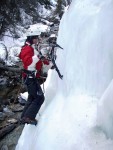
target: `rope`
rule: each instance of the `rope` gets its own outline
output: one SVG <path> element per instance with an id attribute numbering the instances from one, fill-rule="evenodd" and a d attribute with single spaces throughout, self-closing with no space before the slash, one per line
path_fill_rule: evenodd
<path id="1" fill-rule="evenodd" d="M 43 81 L 43 93 L 45 93 L 44 82 L 44 78 L 45 78 L 47 77 L 42 77 Z M 44 64 L 44 63 L 41 59 L 42 63 L 43 66 Z"/>

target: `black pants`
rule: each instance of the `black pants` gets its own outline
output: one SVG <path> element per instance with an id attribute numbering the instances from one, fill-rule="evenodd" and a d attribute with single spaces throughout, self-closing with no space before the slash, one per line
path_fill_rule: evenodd
<path id="1" fill-rule="evenodd" d="M 25 117 L 29 117 L 31 119 L 35 119 L 36 116 L 40 108 L 44 101 L 44 95 L 42 90 L 39 84 L 36 79 L 32 78 L 27 78 L 25 82 L 26 86 L 27 84 L 28 94 L 28 99 L 25 106 L 21 116 L 21 118 Z"/>

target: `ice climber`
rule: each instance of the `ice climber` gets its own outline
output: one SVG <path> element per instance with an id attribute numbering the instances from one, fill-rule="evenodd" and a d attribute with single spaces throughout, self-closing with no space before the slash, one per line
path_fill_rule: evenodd
<path id="1" fill-rule="evenodd" d="M 28 95 L 28 99 L 25 106 L 21 116 L 21 123 L 23 124 L 27 123 L 28 124 L 32 124 L 36 125 L 37 124 L 37 120 L 35 118 L 40 108 L 44 101 L 44 95 L 40 85 L 46 80 L 47 76 L 47 71 L 52 67 L 52 63 L 48 60 L 40 53 L 39 48 L 37 49 L 39 42 L 40 30 L 39 32 L 33 31 L 28 31 L 28 33 L 26 41 L 20 52 L 19 56 L 22 61 L 24 70 L 23 74 L 23 78 L 26 85 L 27 85 Z M 44 49 L 43 50 L 44 52 Z"/>

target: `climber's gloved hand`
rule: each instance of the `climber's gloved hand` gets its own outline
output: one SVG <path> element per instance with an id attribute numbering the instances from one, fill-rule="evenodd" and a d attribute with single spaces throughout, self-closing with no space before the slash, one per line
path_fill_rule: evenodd
<path id="1" fill-rule="evenodd" d="M 51 69 L 55 69 L 54 65 L 53 67 L 52 65 Z"/>
<path id="2" fill-rule="evenodd" d="M 44 56 L 40 54 L 39 56 L 38 54 L 38 57 L 40 60 L 44 60 L 46 58 Z"/>

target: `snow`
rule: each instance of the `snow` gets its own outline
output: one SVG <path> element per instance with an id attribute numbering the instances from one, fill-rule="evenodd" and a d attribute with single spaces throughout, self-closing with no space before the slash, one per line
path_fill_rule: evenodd
<path id="1" fill-rule="evenodd" d="M 57 64 L 61 72 L 64 76 L 63 80 L 60 79 L 55 71 L 56 70 L 52 71 L 46 90 L 45 97 L 46 97 L 44 106 L 40 116 L 36 115 L 39 121 L 37 126 L 27 125 L 26 124 L 24 128 L 17 145 L 16 150 L 75 150 L 113 150 L 113 139 L 112 133 L 110 134 L 113 130 L 112 118 L 113 118 L 112 95 L 113 85 L 112 77 L 113 71 L 113 41 L 112 43 L 113 35 L 113 5 L 112 0 L 102 0 L 104 1 L 96 0 L 77 0 L 73 1 L 68 10 L 64 14 L 60 24 L 58 35 L 58 44 L 62 46 L 64 50 L 57 49 Z"/>
<path id="2" fill-rule="evenodd" d="M 98 115 L 97 120 L 98 126 L 101 126 L 101 129 L 105 132 L 107 137 L 110 138 L 112 138 L 113 140 L 113 133 L 111 132 L 113 129 L 113 110 L 112 106 L 113 102 L 113 80 L 112 80 L 109 85 L 107 89 L 105 91 L 100 100 L 98 104 L 98 110 L 97 108 Z"/>
<path id="3" fill-rule="evenodd" d="M 5 60 L 7 57 L 7 51 L 5 46 L 3 42 L 0 42 L 0 61 L 5 61 Z"/>
<path id="4" fill-rule="evenodd" d="M 23 92 L 25 93 L 20 93 L 20 96 L 27 101 L 28 96 L 28 92 Z"/>

